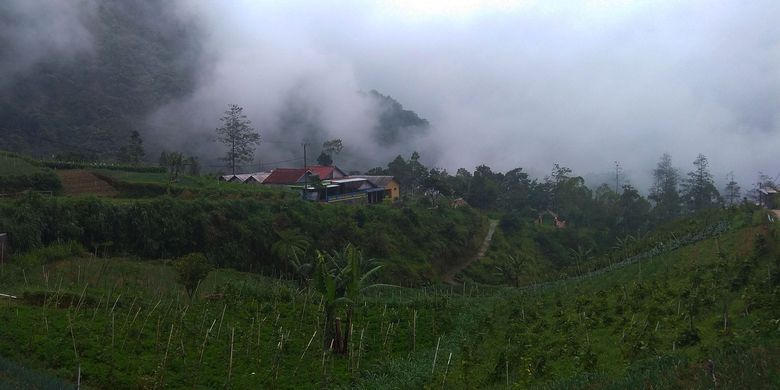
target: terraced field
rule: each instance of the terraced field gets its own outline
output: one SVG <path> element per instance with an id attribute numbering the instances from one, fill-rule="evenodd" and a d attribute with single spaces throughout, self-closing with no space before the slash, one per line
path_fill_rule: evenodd
<path id="1" fill-rule="evenodd" d="M 68 196 L 79 196 L 86 195 L 105 196 L 109 197 L 116 196 L 120 193 L 107 182 L 99 178 L 90 172 L 85 170 L 58 170 L 57 174 L 62 181 L 63 193 Z"/>

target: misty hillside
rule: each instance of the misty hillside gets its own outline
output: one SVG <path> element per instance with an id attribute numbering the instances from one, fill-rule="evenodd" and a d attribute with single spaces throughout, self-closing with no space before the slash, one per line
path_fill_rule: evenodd
<path id="1" fill-rule="evenodd" d="M 68 150 L 93 157 L 115 157 L 121 144 L 131 131 L 140 127 L 145 116 L 161 104 L 186 94 L 192 90 L 195 69 L 192 60 L 198 52 L 194 26 L 181 23 L 165 9 L 165 1 L 131 2 L 111 0 L 99 2 L 90 12 L 80 12 L 80 20 L 92 39 L 88 49 L 67 55 L 50 55 L 9 77 L 0 93 L 0 130 L 4 135 L 0 140 L 0 147 L 40 155 Z M 0 9 L 0 19 L 4 20 L 4 34 L 20 33 L 30 21 L 11 3 L 5 3 Z M 14 67 L 12 62 L 26 51 L 40 49 L 20 44 L 7 44 L 1 48 L 4 68 Z"/>
<path id="2" fill-rule="evenodd" d="M 69 19 L 48 28 L 35 18 L 39 8 L 13 2 L 0 5 L 1 33 L 12 38 L 0 44 L 0 133 L 0 148 L 46 157 L 56 155 L 94 159 L 121 160 L 130 133 L 135 130 L 145 135 L 147 144 L 167 149 L 184 148 L 198 154 L 211 137 L 194 138 L 197 145 L 170 145 L 159 131 L 149 124 L 149 117 L 166 104 L 186 99 L 197 87 L 197 77 L 209 63 L 209 55 L 202 49 L 203 30 L 196 19 L 186 19 L 175 13 L 175 5 L 164 1 L 130 2 L 108 0 L 94 3 L 87 2 L 74 9 L 58 6 L 50 12 L 63 12 Z M 376 108 L 377 124 L 372 130 L 372 139 L 381 146 L 399 145 L 405 136 L 424 134 L 429 122 L 390 97 L 373 90 L 358 96 L 368 105 Z M 288 99 L 285 109 L 278 113 L 278 129 L 291 144 L 306 139 L 323 139 L 329 136 L 320 122 L 319 110 L 304 99 Z M 183 131 L 191 125 L 176 121 L 171 128 Z M 57 35 L 71 36 L 62 42 L 51 41 Z M 59 31 L 60 24 L 68 24 L 67 31 Z M 45 36 L 36 40 L 28 37 L 36 34 Z M 278 153 L 298 153 L 296 148 Z M 210 126 L 204 126 L 210 135 Z"/>
<path id="3" fill-rule="evenodd" d="M 368 96 L 378 102 L 380 109 L 379 122 L 374 135 L 379 144 L 385 146 L 397 144 L 402 136 L 413 136 L 423 134 L 427 129 L 430 123 L 425 119 L 420 117 L 413 111 L 405 109 L 400 103 L 391 97 L 383 95 L 375 90 L 371 90 Z"/>

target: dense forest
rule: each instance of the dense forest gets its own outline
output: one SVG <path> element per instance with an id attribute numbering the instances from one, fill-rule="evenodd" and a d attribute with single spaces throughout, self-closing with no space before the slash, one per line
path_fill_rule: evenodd
<path id="1" fill-rule="evenodd" d="M 164 1 L 142 2 L 103 1 L 95 3 L 95 11 L 84 16 L 83 24 L 93 39 L 90 49 L 70 56 L 50 56 L 17 73 L 0 91 L 0 147 L 41 156 L 72 153 L 89 158 L 115 159 L 121 156 L 121 149 L 132 131 L 141 129 L 145 116 L 168 101 L 186 95 L 194 86 L 197 30 L 195 26 L 183 23 L 174 17 Z M 10 31 L 26 21 L 13 13 L 13 3 L 0 7 L 0 18 L 12 23 L 4 27 Z M 2 57 L 11 62 L 18 54 L 13 51 L 34 50 L 38 48 L 5 46 Z"/>

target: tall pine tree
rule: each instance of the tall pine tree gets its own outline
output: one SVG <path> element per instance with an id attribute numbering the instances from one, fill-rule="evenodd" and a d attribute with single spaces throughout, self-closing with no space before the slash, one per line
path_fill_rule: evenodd
<path id="1" fill-rule="evenodd" d="M 222 126 L 216 129 L 218 140 L 229 148 L 226 154 L 222 159 L 227 162 L 228 166 L 232 170 L 232 174 L 236 174 L 236 169 L 241 162 L 248 162 L 253 160 L 254 145 L 260 143 L 260 135 L 250 126 L 251 122 L 243 113 L 243 108 L 232 103 L 220 119 Z"/>
<path id="2" fill-rule="evenodd" d="M 683 198 L 689 212 L 694 212 L 715 206 L 720 205 L 720 195 L 714 183 L 713 178 L 708 169 L 708 160 L 703 154 L 699 154 L 694 162 L 693 162 L 695 169 L 687 174 L 688 177 L 682 182 L 683 192 Z"/>
<path id="3" fill-rule="evenodd" d="M 649 199 L 654 202 L 654 206 L 653 213 L 658 220 L 667 220 L 679 216 L 681 209 L 680 195 L 678 191 L 679 175 L 678 170 L 672 166 L 671 154 L 664 153 L 661 158 L 657 166 L 653 171 L 654 184 L 650 191 Z"/>

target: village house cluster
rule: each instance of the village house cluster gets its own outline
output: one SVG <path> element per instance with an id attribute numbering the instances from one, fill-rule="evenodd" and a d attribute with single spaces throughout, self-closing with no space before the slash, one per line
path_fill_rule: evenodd
<path id="1" fill-rule="evenodd" d="M 348 175 L 336 166 L 321 166 L 317 165 L 304 168 L 277 168 L 270 171 L 245 174 L 225 175 L 220 177 L 221 181 L 258 185 L 264 185 L 284 187 L 299 191 L 304 199 L 329 203 L 338 203 L 373 204 L 383 202 L 396 202 L 400 197 L 400 183 L 392 176 Z"/>

